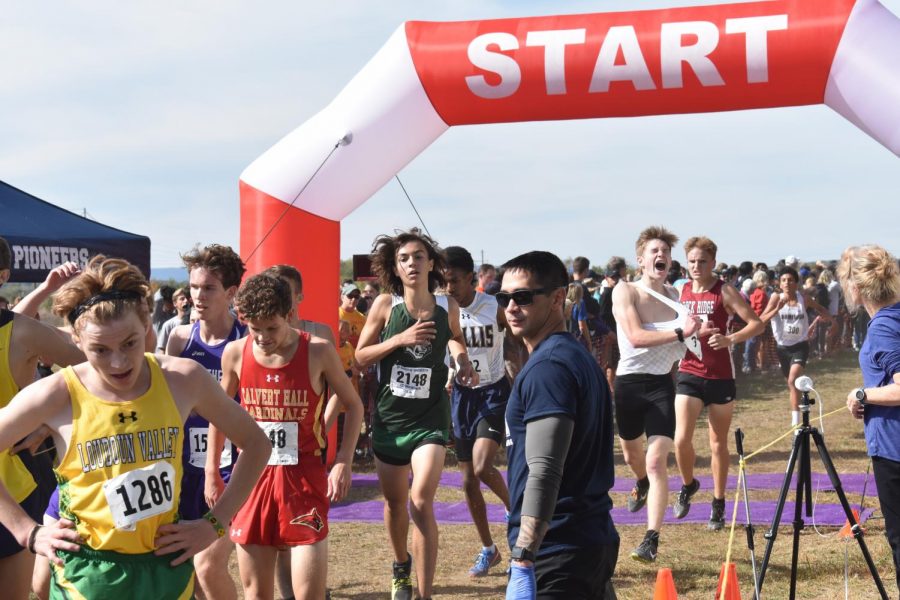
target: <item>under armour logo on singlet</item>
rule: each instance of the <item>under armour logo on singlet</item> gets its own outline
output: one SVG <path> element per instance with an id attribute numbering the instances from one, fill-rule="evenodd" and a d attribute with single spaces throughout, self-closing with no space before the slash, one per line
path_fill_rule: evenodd
<path id="1" fill-rule="evenodd" d="M 126 415 L 126 413 L 122 412 L 118 413 L 119 423 L 124 424 L 126 419 L 131 419 L 132 423 L 133 422 L 137 421 L 137 415 L 136 411 L 130 411 L 130 415 Z"/>
<path id="2" fill-rule="evenodd" d="M 275 383 L 279 383 L 280 379 L 280 375 L 276 374 L 276 375 L 267 374 L 266 377 L 266 381 L 270 383 L 274 381 Z"/>

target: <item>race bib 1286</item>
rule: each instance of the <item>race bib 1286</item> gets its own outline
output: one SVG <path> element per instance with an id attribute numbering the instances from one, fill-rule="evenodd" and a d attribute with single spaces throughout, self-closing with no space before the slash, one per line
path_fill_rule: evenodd
<path id="1" fill-rule="evenodd" d="M 173 508 L 175 469 L 169 462 L 159 461 L 149 466 L 133 470 L 107 481 L 103 485 L 104 494 L 112 514 L 114 525 L 118 530 L 133 531 L 137 522 L 169 511 Z"/>

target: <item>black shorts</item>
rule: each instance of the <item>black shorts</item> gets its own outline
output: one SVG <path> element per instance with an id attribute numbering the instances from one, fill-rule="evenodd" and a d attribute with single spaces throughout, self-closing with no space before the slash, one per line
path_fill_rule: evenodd
<path id="1" fill-rule="evenodd" d="M 708 379 L 689 373 L 677 372 L 676 394 L 690 396 L 701 400 L 706 407 L 712 404 L 724 405 L 736 400 L 736 387 L 734 379 Z"/>
<path id="2" fill-rule="evenodd" d="M 537 593 L 536 598 L 545 600 L 556 599 L 614 600 L 616 597 L 611 580 L 617 561 L 619 541 L 612 544 L 592 547 L 559 553 L 544 557 L 539 557 L 535 564 L 535 572 Z"/>
<path id="3" fill-rule="evenodd" d="M 493 440 L 499 445 L 503 444 L 505 437 L 505 417 L 500 412 L 481 417 L 476 426 L 475 437 L 456 439 L 454 448 L 458 461 L 465 462 L 471 462 L 473 458 L 473 448 L 477 439 L 485 438 Z"/>
<path id="4" fill-rule="evenodd" d="M 19 504 L 30 517 L 38 523 L 43 523 L 43 514 L 46 508 L 41 488 L 37 488 Z M 16 554 L 25 548 L 19 545 L 12 533 L 0 524 L 0 560 Z"/>
<path id="5" fill-rule="evenodd" d="M 788 378 L 791 365 L 798 364 L 805 367 L 807 363 L 809 355 L 809 344 L 806 340 L 791 346 L 776 346 L 776 351 L 784 377 Z"/>
<path id="6" fill-rule="evenodd" d="M 615 391 L 614 398 L 616 423 L 619 437 L 627 441 L 636 439 L 645 433 L 649 437 L 659 435 L 674 439 L 675 427 L 675 412 L 674 407 L 675 387 L 672 375 L 628 374 L 616 377 L 614 385 Z"/>

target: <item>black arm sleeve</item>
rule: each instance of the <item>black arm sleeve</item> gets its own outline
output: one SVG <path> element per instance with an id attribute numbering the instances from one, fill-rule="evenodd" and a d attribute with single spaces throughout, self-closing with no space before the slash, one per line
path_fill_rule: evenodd
<path id="1" fill-rule="evenodd" d="M 571 418 L 561 415 L 553 415 L 529 422 L 526 426 L 525 455 L 529 473 L 526 483 L 521 514 L 537 518 L 542 521 L 550 522 L 553 514 L 561 482 L 565 460 L 569 449 L 575 423 Z"/>

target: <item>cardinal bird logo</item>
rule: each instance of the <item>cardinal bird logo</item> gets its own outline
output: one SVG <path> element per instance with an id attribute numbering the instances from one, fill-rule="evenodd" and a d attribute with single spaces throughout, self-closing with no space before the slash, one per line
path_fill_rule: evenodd
<path id="1" fill-rule="evenodd" d="M 296 525 L 302 525 L 313 529 L 317 532 L 321 531 L 324 527 L 325 523 L 315 507 L 308 513 L 294 518 L 290 523 Z"/>

